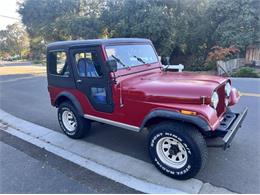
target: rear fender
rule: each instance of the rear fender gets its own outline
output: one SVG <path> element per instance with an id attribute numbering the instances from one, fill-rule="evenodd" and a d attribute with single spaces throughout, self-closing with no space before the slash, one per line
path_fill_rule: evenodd
<path id="1" fill-rule="evenodd" d="M 72 93 L 68 92 L 61 92 L 57 97 L 54 103 L 55 107 L 60 106 L 58 105 L 64 101 L 70 101 L 76 109 L 77 110 L 79 115 L 82 116 L 84 116 L 84 113 L 82 107 L 80 103 L 77 99 Z"/>

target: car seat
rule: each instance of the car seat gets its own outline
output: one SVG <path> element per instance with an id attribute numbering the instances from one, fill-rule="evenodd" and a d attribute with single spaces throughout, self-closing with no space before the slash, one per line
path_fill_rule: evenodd
<path id="1" fill-rule="evenodd" d="M 98 78 L 99 76 L 97 72 L 94 64 L 92 60 L 88 58 L 80 58 L 77 65 L 78 67 L 79 76 L 83 77 Z M 106 104 L 106 92 L 104 88 L 91 87 L 91 94 L 97 103 L 101 103 Z"/>

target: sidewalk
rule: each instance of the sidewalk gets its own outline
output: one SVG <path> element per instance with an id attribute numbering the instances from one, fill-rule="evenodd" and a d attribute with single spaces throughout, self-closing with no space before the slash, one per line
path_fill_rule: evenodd
<path id="1" fill-rule="evenodd" d="M 88 171 L 83 168 L 66 161 L 50 153 L 43 149 L 34 146 L 9 134 L 0 131 L 1 140 L 0 141 L 0 193 L 138 193 L 136 191 L 89 171 Z"/>
<path id="2" fill-rule="evenodd" d="M 1 174 L 0 181 L 0 193 L 98 193 L 93 189 L 89 188 L 70 178 L 69 178 L 62 173 L 54 169 L 48 165 L 43 163 L 8 145 L 0 141 L 1 154 L 0 152 L 0 170 Z"/>

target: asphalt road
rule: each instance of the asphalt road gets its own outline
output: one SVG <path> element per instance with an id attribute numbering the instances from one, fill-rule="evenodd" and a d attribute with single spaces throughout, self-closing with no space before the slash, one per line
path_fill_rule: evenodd
<path id="1" fill-rule="evenodd" d="M 249 113 L 242 127 L 237 134 L 234 140 L 231 148 L 226 151 L 218 148 L 209 148 L 209 157 L 208 162 L 205 168 L 196 178 L 220 187 L 226 188 L 235 192 L 244 193 L 260 193 L 260 120 L 260 96 L 243 96 L 238 104 L 233 109 L 240 112 L 244 106 L 249 106 Z M 56 109 L 51 107 L 49 97 L 47 90 L 47 82 L 45 76 L 36 76 L 24 74 L 12 75 L 0 76 L 0 107 L 4 110 L 18 117 L 57 131 L 61 131 L 57 121 Z M 147 162 L 151 162 L 147 153 L 146 138 L 146 133 L 137 133 L 106 125 L 94 124 L 88 136 L 84 140 L 131 156 Z M 260 94 L 260 79 L 232 79 L 232 84 L 244 93 L 251 93 Z"/>

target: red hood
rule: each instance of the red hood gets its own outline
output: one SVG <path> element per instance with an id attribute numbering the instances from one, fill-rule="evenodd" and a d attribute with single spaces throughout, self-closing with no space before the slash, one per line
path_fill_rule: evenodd
<path id="1" fill-rule="evenodd" d="M 157 102 L 166 103 L 175 103 L 179 102 L 184 103 L 192 103 L 201 102 L 200 97 L 202 96 L 211 97 L 213 91 L 228 79 L 216 76 L 196 74 L 192 73 L 185 73 L 165 72 L 157 71 L 155 72 L 149 72 L 137 75 L 132 76 L 122 81 L 122 85 L 124 94 L 128 94 L 124 97 L 126 98 L 128 97 L 132 99 Z"/>

